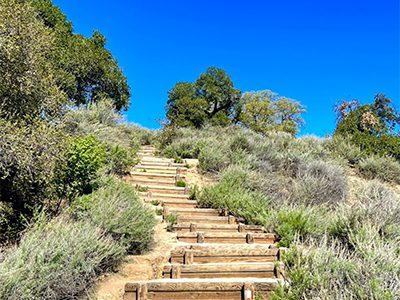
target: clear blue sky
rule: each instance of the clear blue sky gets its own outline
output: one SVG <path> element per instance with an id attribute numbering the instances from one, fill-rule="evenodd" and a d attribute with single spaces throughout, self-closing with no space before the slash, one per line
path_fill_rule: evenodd
<path id="1" fill-rule="evenodd" d="M 399 0 L 324 0 L 320 1 L 300 0 L 273 1 L 263 0 L 168 0 L 116 0 L 112 1 L 96 0 L 55 0 L 74 25 L 75 32 L 90 36 L 94 29 L 100 30 L 108 40 L 107 46 L 113 53 L 128 78 L 132 91 L 132 103 L 127 115 L 128 120 L 150 128 L 159 128 L 158 120 L 163 119 L 168 90 L 178 81 L 192 81 L 209 66 L 217 66 L 226 70 L 231 76 L 236 86 L 243 91 L 270 89 L 282 95 L 296 99 L 307 107 L 306 124 L 302 129 L 302 134 L 314 133 L 321 136 L 333 132 L 335 119 L 332 109 L 337 100 L 356 98 L 363 102 L 370 101 L 376 92 L 384 92 L 400 107 L 399 48 Z"/>

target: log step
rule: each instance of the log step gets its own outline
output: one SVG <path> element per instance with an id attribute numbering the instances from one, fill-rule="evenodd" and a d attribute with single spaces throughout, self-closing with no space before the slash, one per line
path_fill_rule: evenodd
<path id="1" fill-rule="evenodd" d="M 130 176 L 126 178 L 128 179 L 127 180 L 135 184 L 138 184 L 144 186 L 150 185 L 155 186 L 155 185 L 160 186 L 176 186 L 175 180 L 163 180 L 155 179 L 139 178 L 135 178 L 131 176 Z"/>
<path id="2" fill-rule="evenodd" d="M 227 233 L 217 232 L 205 232 L 207 233 L 199 232 L 178 232 L 177 237 L 178 241 L 182 242 L 193 243 L 218 243 L 241 244 L 249 244 L 253 243 L 266 244 L 272 244 L 276 242 L 276 238 L 275 234 L 265 233 L 253 233 L 231 232 Z"/>
<path id="3" fill-rule="evenodd" d="M 124 300 L 186 300 L 190 299 L 211 300 L 219 299 L 220 300 L 254 300 L 256 292 L 265 297 L 279 285 L 280 280 L 269 278 L 217 278 L 215 279 L 168 279 L 156 280 L 128 283 L 125 286 Z"/>
<path id="4" fill-rule="evenodd" d="M 170 186 L 156 185 L 140 185 L 143 187 L 147 188 L 147 192 L 154 193 L 173 194 L 187 194 L 187 188 L 183 187 Z"/>
<path id="5" fill-rule="evenodd" d="M 178 224 L 181 223 L 186 223 L 190 222 L 198 224 L 233 224 L 237 223 L 236 219 L 232 216 L 193 216 L 179 215 L 178 214 L 177 219 Z"/>
<path id="6" fill-rule="evenodd" d="M 168 208 L 164 210 L 165 215 L 172 214 L 176 215 L 177 216 L 181 216 L 181 215 L 186 217 L 199 216 L 220 216 L 220 211 L 216 209 L 194 208 Z"/>
<path id="7" fill-rule="evenodd" d="M 162 180 L 167 179 L 173 179 L 175 182 L 175 180 L 177 177 L 177 175 L 175 174 L 168 174 L 158 173 L 140 172 L 130 172 L 130 176 L 136 178 L 136 177 L 140 178 L 142 177 L 150 179 L 158 179 Z M 183 179 L 185 176 L 186 175 L 181 175 L 179 176 Z"/>
<path id="8" fill-rule="evenodd" d="M 163 278 L 179 279 L 180 278 L 254 278 L 280 278 L 283 273 L 283 264 L 275 262 L 237 263 L 227 263 L 196 264 L 187 265 L 175 264 L 169 264 L 163 267 Z"/>
<path id="9" fill-rule="evenodd" d="M 212 263 L 231 262 L 229 263 L 238 262 L 272 262 L 278 260 L 280 250 L 272 245 L 254 244 L 235 245 L 219 244 L 192 244 L 194 245 L 183 246 L 175 248 L 171 253 L 170 263 L 189 264 L 199 264 Z"/>
<path id="10" fill-rule="evenodd" d="M 138 172 L 150 174 L 156 173 L 158 174 L 175 175 L 176 177 L 177 173 L 178 175 L 177 170 L 165 170 L 153 169 L 149 169 L 141 167 L 138 167 L 136 166 L 132 169 L 136 172 Z M 182 175 L 182 171 L 180 174 Z"/>
<path id="11" fill-rule="evenodd" d="M 155 201 L 159 202 L 162 206 L 167 207 L 172 209 L 177 208 L 194 208 L 197 206 L 197 202 L 194 200 L 183 200 L 179 199 L 163 200 L 156 200 L 152 198 L 145 198 L 144 201 L 148 203 L 153 203 L 151 202 Z"/>
<path id="12" fill-rule="evenodd" d="M 195 231 L 210 232 L 216 232 L 214 231 L 223 232 L 246 232 L 261 233 L 266 231 L 262 226 L 253 225 L 237 224 L 206 224 L 186 223 L 180 223 L 173 226 L 174 231 L 191 232 Z"/>
<path id="13" fill-rule="evenodd" d="M 167 171 L 177 171 L 179 168 L 180 170 L 181 171 L 185 171 L 186 168 L 180 168 L 172 166 L 155 166 L 139 164 L 134 167 L 136 169 L 157 170 L 162 171 L 160 170 Z"/>
<path id="14" fill-rule="evenodd" d="M 187 200 L 189 199 L 189 195 L 187 194 L 166 194 L 154 192 L 153 193 L 145 192 L 138 192 L 139 196 L 150 199 L 159 200 Z"/>
<path id="15" fill-rule="evenodd" d="M 185 167 L 185 164 L 181 163 L 166 162 L 148 161 L 149 160 L 145 161 L 141 160 L 140 165 L 140 166 L 147 167 Z"/>

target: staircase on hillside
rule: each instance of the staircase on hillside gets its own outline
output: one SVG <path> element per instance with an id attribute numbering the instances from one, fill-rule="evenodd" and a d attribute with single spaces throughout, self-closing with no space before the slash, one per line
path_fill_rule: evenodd
<path id="1" fill-rule="evenodd" d="M 147 300 L 200 299 L 204 300 L 223 299 L 230 300 L 241 299 L 245 300 L 268 299 L 269 292 L 278 286 L 279 282 L 283 282 L 283 265 L 280 261 L 281 250 L 275 246 L 276 236 L 270 233 L 266 233 L 263 227 L 243 224 L 227 212 L 208 208 L 198 208 L 196 201 L 189 199 L 188 189 L 184 187 L 177 187 L 177 181 L 184 180 L 187 169 L 184 164 L 175 163 L 170 159 L 155 156 L 155 148 L 147 146 L 140 149 L 141 162 L 134 169 L 128 180 L 138 186 L 144 201 L 162 205 L 164 219 L 171 215 L 175 215 L 177 222 L 173 227 L 177 235 L 176 247 L 172 252 L 168 264 L 164 266 L 161 279 L 138 282 L 128 282 L 125 286 L 124 300 Z"/>

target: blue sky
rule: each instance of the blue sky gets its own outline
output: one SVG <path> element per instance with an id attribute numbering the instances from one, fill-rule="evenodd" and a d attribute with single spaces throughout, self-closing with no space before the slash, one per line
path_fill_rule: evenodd
<path id="1" fill-rule="evenodd" d="M 322 136 L 332 133 L 335 126 L 335 117 L 332 111 L 334 104 L 340 99 L 358 99 L 362 102 L 371 101 L 376 92 L 383 92 L 393 100 L 396 105 L 400 107 L 400 93 L 399 0 L 341 0 L 329 1 L 293 0 L 279 1 L 257 0 L 168 0 L 117 0 L 111 1 L 95 0 L 54 0 L 73 23 L 75 32 L 89 36 L 97 28 L 107 37 L 107 46 L 115 56 L 127 77 L 132 90 L 132 103 L 127 115 L 128 120 L 150 128 L 159 128 L 159 122 L 165 115 L 164 109 L 168 91 L 177 81 L 193 81 L 209 66 L 217 66 L 226 70 L 231 76 L 236 86 L 243 91 L 270 89 L 284 96 L 296 99 L 306 106 L 307 112 L 304 116 L 306 122 L 300 134 L 316 134 Z"/>

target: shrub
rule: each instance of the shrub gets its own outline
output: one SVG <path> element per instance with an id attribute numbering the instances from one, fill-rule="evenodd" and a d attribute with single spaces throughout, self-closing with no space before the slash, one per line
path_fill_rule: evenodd
<path id="1" fill-rule="evenodd" d="M 60 168 L 59 172 L 60 192 L 70 199 L 77 195 L 86 194 L 92 192 L 97 185 L 96 181 L 98 178 L 98 172 L 104 165 L 106 157 L 106 151 L 104 146 L 93 136 L 88 136 L 84 137 L 78 137 L 70 144 L 65 154 L 66 158 L 65 164 Z"/>
<path id="2" fill-rule="evenodd" d="M 23 228 L 25 224 L 20 222 L 25 218 L 29 221 L 35 207 L 41 207 L 45 206 L 49 209 L 55 207 L 57 203 L 57 199 L 55 198 L 56 190 L 54 183 L 57 167 L 57 163 L 63 160 L 62 154 L 66 146 L 66 136 L 58 130 L 42 121 L 38 121 L 29 124 L 25 123 L 12 123 L 4 120 L 0 120 L 0 201 L 4 202 L 8 211 L 12 211 L 12 216 L 7 213 L 8 238 L 15 238 L 18 231 Z M 0 240 L 5 238 L 0 236 Z"/>
<path id="3" fill-rule="evenodd" d="M 200 205 L 208 207 L 227 209 L 237 216 L 242 217 L 249 223 L 262 225 L 266 224 L 269 214 L 268 209 L 269 199 L 265 197 L 260 193 L 253 191 L 246 187 L 246 183 L 248 175 L 244 169 L 232 166 L 224 172 L 220 181 L 214 186 L 206 188 L 200 193 L 198 201 Z"/>
<path id="4" fill-rule="evenodd" d="M 116 242 L 101 229 L 86 221 L 73 221 L 65 216 L 56 218 L 48 222 L 43 218 L 27 231 L 18 247 L 11 249 L 7 254 L 4 261 L 0 265 L 0 299 L 70 299 L 75 298 L 88 287 L 98 273 L 111 267 L 123 257 L 124 247 Z"/>
<path id="5" fill-rule="evenodd" d="M 135 155 L 131 149 L 123 147 L 117 145 L 115 146 L 108 146 L 106 156 L 106 172 L 110 174 L 115 174 L 120 176 L 125 175 L 130 172 L 131 167 L 138 161 L 135 159 Z"/>
<path id="6" fill-rule="evenodd" d="M 292 196 L 297 200 L 307 205 L 309 204 L 313 205 L 318 204 L 336 204 L 346 199 L 347 193 L 347 180 L 343 170 L 339 167 L 322 161 L 312 161 L 299 164 L 299 167 L 297 171 L 296 178 L 295 195 Z"/>
<path id="7" fill-rule="evenodd" d="M 372 181 L 357 188 L 355 192 L 358 197 L 351 203 L 340 206 L 337 214 L 336 221 L 331 225 L 330 234 L 336 237 L 353 248 L 355 247 L 355 241 L 353 237 L 364 230 L 364 226 L 370 226 L 376 229 L 377 234 L 386 238 L 395 238 L 400 236 L 400 199 L 395 193 L 378 182 Z"/>
<path id="8" fill-rule="evenodd" d="M 198 156 L 199 162 L 199 167 L 203 170 L 207 172 L 216 172 L 220 171 L 225 167 L 229 165 L 229 159 L 225 153 L 223 153 L 223 150 L 217 145 L 210 145 L 210 144 L 200 150 L 199 157 Z"/>
<path id="9" fill-rule="evenodd" d="M 133 187 L 117 179 L 108 178 L 102 187 L 91 194 L 83 196 L 74 201 L 72 209 L 80 218 L 89 219 L 95 224 L 110 233 L 118 242 L 123 244 L 130 252 L 139 252 L 147 250 L 153 238 L 153 232 L 155 224 L 154 214 L 142 204 Z"/>
<path id="10" fill-rule="evenodd" d="M 281 287 L 273 293 L 271 299 L 287 299 L 291 300 L 304 299 L 396 299 L 400 288 L 399 275 L 399 254 L 396 250 L 399 244 L 393 244 L 379 243 L 370 248 L 368 252 L 369 258 L 365 259 L 362 252 L 351 252 L 343 246 L 340 242 L 332 241 L 325 237 L 320 240 L 309 240 L 302 244 L 298 243 L 285 254 L 284 259 L 287 274 L 290 279 L 290 284 Z"/>
<path id="11" fill-rule="evenodd" d="M 400 163 L 394 159 L 389 157 L 384 157 L 370 156 L 361 160 L 357 165 L 357 169 L 360 174 L 366 178 L 371 179 L 378 179 L 389 182 L 400 184 Z"/>
<path id="12" fill-rule="evenodd" d="M 268 228 L 278 234 L 280 238 L 278 245 L 284 247 L 288 247 L 297 239 L 301 241 L 310 236 L 314 236 L 318 233 L 323 232 L 323 228 L 320 223 L 321 216 L 319 215 L 323 212 L 309 207 L 299 207 L 281 206 L 280 208 L 272 212 L 267 225 Z"/>
<path id="13" fill-rule="evenodd" d="M 344 159 L 348 164 L 353 166 L 359 162 L 366 154 L 355 144 L 349 139 L 338 135 L 327 141 L 326 146 L 331 152 L 333 157 L 337 159 Z"/>
<path id="14" fill-rule="evenodd" d="M 176 183 L 176 186 L 179 187 L 186 187 L 186 182 L 182 180 L 178 180 Z"/>

